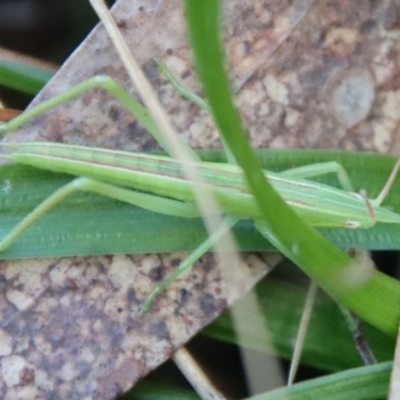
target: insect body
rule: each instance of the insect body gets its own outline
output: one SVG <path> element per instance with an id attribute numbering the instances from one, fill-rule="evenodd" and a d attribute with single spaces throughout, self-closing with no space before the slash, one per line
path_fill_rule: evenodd
<path id="1" fill-rule="evenodd" d="M 12 152 L 5 157 L 11 160 L 39 168 L 81 176 L 98 181 L 131 188 L 180 201 L 183 206 L 194 201 L 189 182 L 184 177 L 179 163 L 171 158 L 145 154 L 61 144 L 33 142 L 8 145 L 3 145 L 10 148 Z M 369 228 L 377 222 L 400 223 L 400 215 L 382 207 L 374 200 L 366 201 L 364 197 L 357 193 L 345 191 L 305 179 L 289 177 L 287 171 L 285 175 L 265 171 L 265 175 L 284 200 L 313 226 L 328 227 Z M 225 212 L 237 218 L 250 218 L 258 221 L 260 215 L 240 169 L 234 165 L 202 162 L 197 165 L 199 171 L 206 183 L 211 186 L 214 194 Z M 194 212 L 192 216 L 198 215 Z"/>
<path id="2" fill-rule="evenodd" d="M 69 173 L 79 177 L 58 190 L 30 213 L 5 237 L 0 242 L 0 252 L 8 248 L 23 231 L 67 196 L 77 190 L 90 191 L 161 213 L 183 217 L 200 216 L 192 192 L 192 183 L 185 179 L 180 163 L 170 158 L 144 154 L 60 144 L 35 142 L 29 143 L 1 144 L 10 151 L 3 156 L 12 161 L 58 172 Z M 398 162 L 383 190 L 376 200 L 369 200 L 352 190 L 347 175 L 338 163 L 325 163 L 292 169 L 279 173 L 265 172 L 266 177 L 287 203 L 311 225 L 319 227 L 369 228 L 377 222 L 400 223 L 400 216 L 380 206 L 399 168 Z M 251 218 L 256 221 L 255 227 L 260 230 L 263 218 L 239 168 L 235 165 L 199 162 L 196 166 L 206 185 L 210 186 L 223 211 L 229 216 L 227 226 L 231 227 L 237 219 Z M 137 116 L 140 121 L 163 146 L 162 136 L 153 120 L 143 107 L 108 76 L 97 76 L 33 108 L 6 124 L 0 125 L 0 134 L 14 130 L 37 115 L 98 85 L 109 91 Z M 207 239 L 167 278 L 158 285 L 145 301 L 142 310 L 148 309 L 155 296 L 168 286 L 176 275 L 190 267 L 193 262 L 212 248 L 214 243 L 227 230 L 221 229 L 219 233 Z M 306 178 L 335 171 L 345 191 L 314 182 Z M 261 234 L 271 239 L 263 230 Z"/>

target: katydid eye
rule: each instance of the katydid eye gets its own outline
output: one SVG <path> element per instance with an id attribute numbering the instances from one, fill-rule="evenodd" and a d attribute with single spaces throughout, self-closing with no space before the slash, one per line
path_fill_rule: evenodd
<path id="1" fill-rule="evenodd" d="M 346 221 L 345 226 L 347 228 L 352 229 L 356 229 L 360 227 L 360 223 L 356 221 Z"/>

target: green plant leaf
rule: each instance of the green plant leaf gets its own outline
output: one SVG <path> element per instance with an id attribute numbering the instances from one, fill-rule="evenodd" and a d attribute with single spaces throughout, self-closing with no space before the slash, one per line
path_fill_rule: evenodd
<path id="1" fill-rule="evenodd" d="M 349 309 L 379 328 L 394 335 L 397 333 L 400 316 L 400 283 L 375 270 L 362 280 L 358 279 L 354 284 L 349 284 L 349 274 L 353 274 L 354 264 L 349 256 L 324 238 L 302 220 L 280 197 L 266 180 L 261 171 L 241 125 L 239 115 L 233 104 L 228 81 L 222 60 L 222 53 L 219 42 L 219 30 L 218 19 L 220 2 L 213 0 L 205 0 L 198 2 L 186 0 L 186 14 L 198 71 L 210 106 L 221 135 L 229 146 L 237 162 L 242 168 L 262 214 L 257 228 L 284 254 L 301 268 L 325 290 Z"/>
<path id="2" fill-rule="evenodd" d="M 8 61 L 0 58 L 0 85 L 21 91 L 25 93 L 34 95 L 40 91 L 41 89 L 53 75 L 53 72 L 41 68 L 35 67 L 25 63 Z"/>
<path id="3" fill-rule="evenodd" d="M 270 392 L 249 398 L 247 400 L 276 400 L 280 399 L 291 400 L 315 400 L 319 399 L 330 400 L 340 400 L 344 399 L 361 400 L 373 400 L 387 397 L 392 363 L 388 362 L 371 366 L 358 368 L 311 380 L 300 383 L 287 388 L 278 389 Z"/>

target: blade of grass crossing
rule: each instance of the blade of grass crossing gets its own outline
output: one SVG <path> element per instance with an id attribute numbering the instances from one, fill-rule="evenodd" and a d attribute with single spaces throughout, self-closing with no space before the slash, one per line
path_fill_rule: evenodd
<path id="1" fill-rule="evenodd" d="M 186 11 L 198 72 L 203 84 L 207 99 L 211 107 L 217 125 L 226 142 L 230 147 L 238 163 L 242 168 L 264 217 L 258 226 L 273 244 L 300 267 L 325 290 L 347 307 L 372 324 L 389 333 L 396 334 L 400 315 L 400 283 L 377 272 L 373 272 L 367 277 L 356 278 L 352 285 L 345 285 L 353 271 L 351 258 L 312 229 L 288 206 L 282 200 L 266 181 L 260 169 L 260 165 L 251 149 L 241 125 L 239 116 L 231 100 L 228 80 L 223 65 L 218 34 L 219 30 L 218 22 L 220 2 L 213 0 L 205 0 L 198 2 L 186 0 Z M 212 62 L 213 68 L 207 67 Z"/>

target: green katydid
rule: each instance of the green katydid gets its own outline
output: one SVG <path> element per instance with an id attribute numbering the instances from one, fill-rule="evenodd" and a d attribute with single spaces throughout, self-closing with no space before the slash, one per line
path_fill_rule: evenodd
<path id="1" fill-rule="evenodd" d="M 144 154 L 60 144 L 34 142 L 28 143 L 2 144 L 12 152 L 3 156 L 12 161 L 58 172 L 69 173 L 80 177 L 58 190 L 35 209 L 14 228 L 0 243 L 0 251 L 6 249 L 18 236 L 41 216 L 68 195 L 78 190 L 94 192 L 161 213 L 183 217 L 194 217 L 199 215 L 189 183 L 182 174 L 180 164 L 171 158 Z M 379 196 L 374 200 L 368 200 L 365 196 L 353 192 L 347 175 L 341 166 L 334 162 L 295 168 L 278 174 L 265 171 L 265 175 L 280 195 L 312 226 L 327 227 L 369 228 L 377 222 L 400 223 L 400 216 L 380 206 L 392 183 L 400 165 L 398 160 L 387 183 Z M 229 217 L 227 226 L 231 227 L 237 219 L 252 218 L 257 222 L 260 218 L 260 214 L 240 169 L 236 165 L 211 163 L 198 163 L 197 168 L 224 211 Z M 129 109 L 137 115 L 139 119 L 161 143 L 161 136 L 144 108 L 109 77 L 97 76 L 43 103 L 0 127 L 0 132 L 4 133 L 15 129 L 37 115 L 95 86 L 101 86 L 117 97 Z M 194 261 L 211 248 L 213 244 L 227 229 L 220 229 L 193 252 L 172 275 L 158 285 L 144 303 L 143 310 L 147 310 L 155 296 L 159 293 L 181 272 L 190 266 Z M 336 171 L 345 191 L 311 181 L 305 178 Z M 178 85 L 177 90 L 183 91 Z M 133 191 L 127 188 L 140 190 Z"/>

